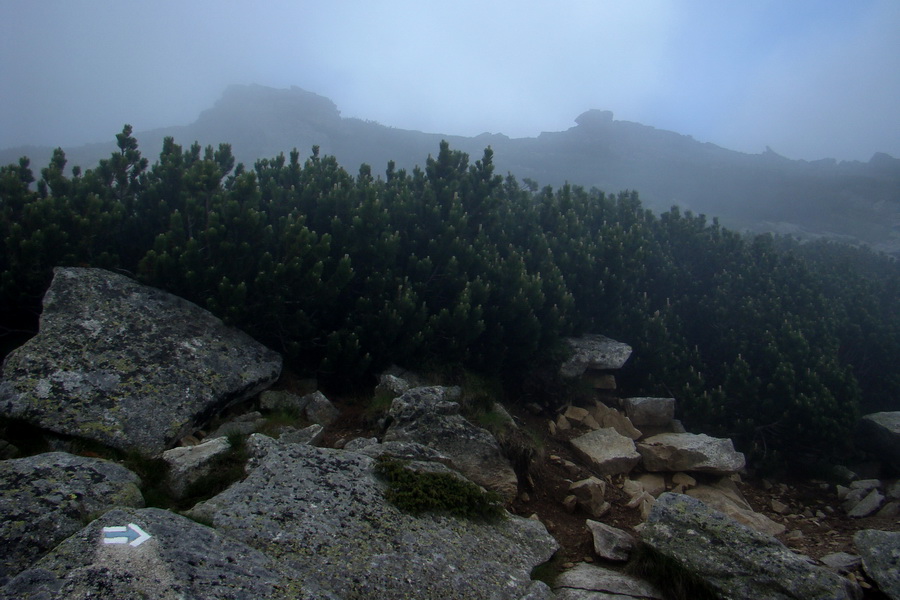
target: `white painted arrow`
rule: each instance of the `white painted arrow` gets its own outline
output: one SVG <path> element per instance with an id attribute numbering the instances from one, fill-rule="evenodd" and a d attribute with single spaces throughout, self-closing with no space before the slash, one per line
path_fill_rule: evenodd
<path id="1" fill-rule="evenodd" d="M 129 523 L 128 526 L 120 526 L 104 527 L 102 531 L 104 535 L 103 542 L 106 544 L 128 544 L 133 547 L 136 547 L 152 537 L 134 523 Z"/>

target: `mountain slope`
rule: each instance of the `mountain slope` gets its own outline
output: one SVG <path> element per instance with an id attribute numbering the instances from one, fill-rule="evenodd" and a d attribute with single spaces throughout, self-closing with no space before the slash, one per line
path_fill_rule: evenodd
<path id="1" fill-rule="evenodd" d="M 250 165 L 258 158 L 268 158 L 297 147 L 306 156 L 314 144 L 352 171 L 361 163 L 367 163 L 380 173 L 391 159 L 401 168 L 411 169 L 429 153 L 436 154 L 441 138 L 477 159 L 488 145 L 493 148 L 497 171 L 555 186 L 569 183 L 611 191 L 636 188 L 648 207 L 663 210 L 673 205 L 719 218 L 727 226 L 743 229 L 828 237 L 866 243 L 877 249 L 900 255 L 900 160 L 878 153 L 868 163 L 789 160 L 770 150 L 754 155 L 732 151 L 679 134 L 631 122 L 615 121 L 611 112 L 593 110 L 583 113 L 569 130 L 513 139 L 501 134 L 484 134 L 474 137 L 448 136 L 391 128 L 374 122 L 342 117 L 336 105 L 326 98 L 298 88 L 280 90 L 253 85 L 228 87 L 220 100 L 190 125 L 153 130 L 137 134 L 143 154 L 153 160 L 159 154 L 164 136 L 173 136 L 178 144 L 232 144 L 237 159 Z M 115 149 L 113 142 L 66 149 L 70 164 L 88 168 Z M 0 151 L 0 165 L 16 161 L 21 154 L 30 156 L 35 171 L 47 164 L 52 149 L 28 147 Z"/>

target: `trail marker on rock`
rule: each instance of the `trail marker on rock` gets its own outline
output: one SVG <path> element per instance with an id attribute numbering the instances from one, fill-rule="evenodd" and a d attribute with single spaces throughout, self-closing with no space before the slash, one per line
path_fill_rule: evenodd
<path id="1" fill-rule="evenodd" d="M 127 544 L 135 548 L 152 537 L 134 523 L 130 523 L 126 526 L 103 527 L 103 544 Z"/>

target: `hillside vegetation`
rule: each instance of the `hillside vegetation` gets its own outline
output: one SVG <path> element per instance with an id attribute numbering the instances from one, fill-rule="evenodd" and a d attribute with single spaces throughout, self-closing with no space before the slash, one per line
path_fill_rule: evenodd
<path id="1" fill-rule="evenodd" d="M 151 167 L 128 126 L 117 137 L 118 151 L 95 168 L 66 175 L 66 156 L 59 148 L 37 179 L 26 158 L 0 169 L 0 223 L 5 251 L 0 256 L 0 301 L 6 333 L 36 329 L 41 297 L 57 265 L 90 265 L 124 272 L 199 304 L 283 354 L 291 368 L 351 384 L 392 363 L 412 366 L 457 365 L 506 378 L 513 402 L 559 353 L 563 336 L 596 331 L 630 343 L 636 350 L 621 380 L 628 394 L 674 395 L 687 426 L 734 437 L 742 448 L 759 456 L 787 450 L 822 455 L 842 451 L 859 410 L 897 408 L 900 386 L 900 265 L 871 251 L 822 242 L 803 244 L 769 235 L 743 237 L 702 216 L 673 209 L 658 216 L 643 208 L 636 192 L 607 193 L 568 185 L 542 188 L 495 174 L 491 148 L 476 162 L 442 142 L 437 155 L 409 172 L 390 163 L 382 176 L 363 163 L 355 176 L 315 148 L 306 160 L 297 152 L 257 161 L 252 169 L 236 163 L 229 146 L 183 148 L 167 137 L 158 160 Z"/>

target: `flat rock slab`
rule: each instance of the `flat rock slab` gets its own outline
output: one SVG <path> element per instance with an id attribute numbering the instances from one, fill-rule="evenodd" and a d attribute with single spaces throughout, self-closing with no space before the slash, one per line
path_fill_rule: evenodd
<path id="1" fill-rule="evenodd" d="M 725 475 L 740 471 L 746 465 L 743 454 L 735 451 L 730 439 L 711 437 L 705 434 L 675 433 L 665 433 L 647 438 L 637 444 L 637 450 L 641 455 L 645 470 L 653 472 L 672 472 L 687 471 L 702 472 Z"/>
<path id="2" fill-rule="evenodd" d="M 854 542 L 860 554 L 863 566 L 867 574 L 877 583 L 880 590 L 893 600 L 900 600 L 900 533 L 874 530 L 861 530 L 854 535 Z"/>
<path id="3" fill-rule="evenodd" d="M 858 591 L 849 581 L 823 567 L 812 565 L 773 537 L 740 524 L 724 514 L 709 507 L 700 501 L 682 494 L 664 493 L 657 499 L 641 531 L 642 541 L 650 547 L 706 582 L 725 600 L 847 600 L 856 599 Z"/>
<path id="4" fill-rule="evenodd" d="M 106 460 L 76 456 L 59 451 L 18 459 L 0 461 L 0 585 L 33 563 L 67 537 L 79 531 L 87 521 L 117 506 L 143 507 L 144 501 L 138 487 L 139 477 L 126 468 Z"/>
<path id="5" fill-rule="evenodd" d="M 768 535 L 779 535 L 786 530 L 785 526 L 772 520 L 763 514 L 755 512 L 734 483 L 726 478 L 711 484 L 702 484 L 687 490 L 686 494 L 703 502 L 710 507 L 719 511 L 734 519 L 740 523 Z"/>
<path id="6" fill-rule="evenodd" d="M 385 485 L 374 473 L 375 459 L 354 452 L 283 443 L 255 434 L 247 441 L 252 457 L 247 478 L 193 509 L 192 514 L 212 524 L 217 530 L 295 568 L 304 587 L 342 598 L 500 599 L 549 597 L 549 588 L 529 578 L 532 569 L 550 558 L 559 546 L 540 522 L 510 515 L 496 522 L 463 519 L 439 514 L 410 515 L 384 499 Z"/>
<path id="7" fill-rule="evenodd" d="M 57 433 L 91 439 L 121 450 L 135 450 L 146 455 L 158 455 L 212 414 L 232 402 L 247 398 L 270 386 L 281 372 L 281 357 L 241 332 L 228 327 L 208 312 L 191 303 L 160 290 L 143 286 L 128 278 L 99 269 L 58 268 L 44 301 L 39 334 L 9 355 L 3 366 L 3 381 L 0 385 L 0 414 L 24 420 Z"/>
<path id="8" fill-rule="evenodd" d="M 0 590 L 0 598 L 7 600 L 119 600 L 135 598 L 170 600 L 186 599 L 210 600 L 322 598 L 301 585 L 288 566 L 275 564 L 270 558 L 240 542 L 221 535 L 214 530 L 168 511 L 150 508 L 139 510 L 112 510 L 67 539 L 30 569 L 23 572 Z M 103 533 L 104 527 L 125 527 L 128 532 L 132 523 L 151 537 L 133 546 L 129 543 L 110 544 L 104 540 L 115 535 Z M 140 540 L 135 533 L 132 542 Z"/>
<path id="9" fill-rule="evenodd" d="M 660 591 L 648 583 L 625 574 L 588 563 L 579 563 L 574 567 L 560 574 L 554 583 L 553 588 L 557 600 L 663 600 L 664 597 Z"/>
<path id="10" fill-rule="evenodd" d="M 612 428 L 602 428 L 570 440 L 573 448 L 587 463 L 590 469 L 599 476 L 614 475 L 630 472 L 641 460 L 641 455 L 636 451 L 634 443 L 631 438 L 622 435 Z"/>
<path id="11" fill-rule="evenodd" d="M 632 354 L 632 348 L 626 344 L 601 335 L 587 335 L 577 338 L 565 338 L 573 352 L 572 356 L 560 366 L 560 375 L 572 378 L 582 376 L 587 369 L 598 370 L 613 370 L 620 369 Z"/>

